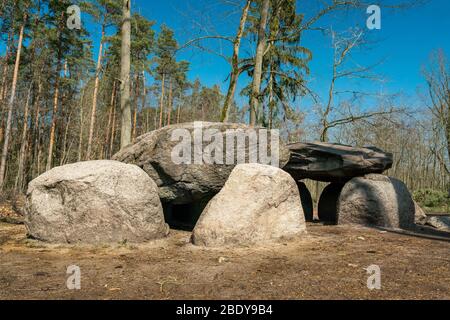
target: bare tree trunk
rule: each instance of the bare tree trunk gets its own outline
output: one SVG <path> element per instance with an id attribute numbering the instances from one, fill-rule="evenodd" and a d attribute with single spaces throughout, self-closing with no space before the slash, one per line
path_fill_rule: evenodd
<path id="1" fill-rule="evenodd" d="M 111 134 L 110 145 L 109 154 L 109 158 L 111 158 L 113 154 L 114 150 L 115 128 L 116 130 L 116 109 L 114 104 L 112 117 Z"/>
<path id="2" fill-rule="evenodd" d="M 131 143 L 131 114 L 130 91 L 130 59 L 131 51 L 130 53 L 131 39 L 131 15 L 130 11 L 131 5 L 131 0 L 123 0 L 122 38 L 121 53 L 121 139 L 120 148 L 123 148 Z"/>
<path id="3" fill-rule="evenodd" d="M 240 46 L 243 35 L 244 32 L 249 10 L 252 0 L 247 0 L 246 4 L 244 8 L 241 16 L 239 28 L 235 39 L 234 44 L 232 60 L 232 70 L 230 76 L 230 82 L 227 94 L 224 103 L 222 110 L 221 119 L 222 122 L 228 122 L 230 109 L 232 103 L 234 98 L 237 83 L 240 72 L 239 69 L 239 54 Z"/>
<path id="4" fill-rule="evenodd" d="M 145 109 L 146 111 L 146 101 L 147 95 L 146 88 L 145 71 L 142 71 L 142 80 L 143 78 L 142 86 L 142 93 L 141 97 L 142 101 L 142 111 L 143 113 Z M 147 132 L 148 128 L 148 125 L 146 124 L 145 132 Z"/>
<path id="5" fill-rule="evenodd" d="M 163 124 L 163 116 L 164 104 L 165 86 L 165 75 L 163 72 L 161 84 L 161 89 L 160 106 L 160 115 L 159 124 L 159 128 L 162 128 Z"/>
<path id="6" fill-rule="evenodd" d="M 32 173 L 32 178 L 36 177 L 38 174 L 38 170 L 37 166 L 38 162 L 38 156 L 40 148 L 41 141 L 40 140 L 40 99 L 42 91 L 42 85 L 41 80 L 39 77 L 38 84 L 38 92 L 34 102 L 34 110 L 33 141 L 34 145 L 33 156 L 33 161 L 36 165 L 31 167 L 33 168 Z"/>
<path id="7" fill-rule="evenodd" d="M 37 156 L 37 176 L 41 174 L 42 172 L 42 158 L 43 144 L 41 141 L 38 145 Z M 44 133 L 44 121 L 40 121 L 39 136 L 39 137 L 40 142 Z"/>
<path id="8" fill-rule="evenodd" d="M 137 131 L 137 118 L 139 99 L 139 76 L 140 75 L 136 74 L 135 79 L 135 83 L 134 102 L 133 118 L 132 131 L 132 139 L 133 143 L 135 142 Z"/>
<path id="9" fill-rule="evenodd" d="M 31 97 L 32 85 L 31 85 L 28 91 L 25 106 L 24 105 L 23 127 L 21 141 L 21 145 L 19 153 L 18 166 L 18 170 L 15 182 L 14 188 L 16 192 L 24 190 L 23 189 L 24 173 L 24 165 L 26 157 L 26 151 L 28 147 L 28 142 L 27 138 L 28 130 L 28 112 L 30 97 Z"/>
<path id="10" fill-rule="evenodd" d="M 66 162 L 67 155 L 68 151 L 67 142 L 68 134 L 70 126 L 71 118 L 71 112 L 68 117 L 67 123 L 65 127 L 63 142 L 63 149 L 60 160 L 60 166 L 64 165 Z"/>
<path id="11" fill-rule="evenodd" d="M 79 127 L 80 129 L 79 133 L 78 152 L 78 161 L 79 163 L 82 159 L 82 154 L 83 148 L 82 150 L 83 138 L 83 115 L 84 99 L 86 87 L 83 87 L 82 92 L 80 104 L 80 123 Z"/>
<path id="12" fill-rule="evenodd" d="M 145 123 L 145 132 L 148 132 L 149 130 L 149 111 L 147 108 L 145 111 L 146 120 Z"/>
<path id="13" fill-rule="evenodd" d="M 94 86 L 93 97 L 90 122 L 88 142 L 86 158 L 89 161 L 91 157 L 92 143 L 94 131 L 96 112 L 97 105 L 97 101 L 99 86 L 100 75 L 103 52 L 103 44 L 105 33 L 105 26 L 103 23 L 102 28 L 101 37 L 100 41 L 96 71 Z"/>
<path id="14" fill-rule="evenodd" d="M 5 56 L 4 61 L 3 71 L 0 93 L 0 103 L 4 103 L 3 102 L 7 89 L 6 90 L 7 84 L 8 65 L 7 62 L 8 56 L 8 52 Z"/>
<path id="15" fill-rule="evenodd" d="M 270 72 L 269 89 L 269 129 L 272 129 L 273 125 L 273 120 L 274 102 L 273 83 L 273 74 L 274 73 Z"/>
<path id="16" fill-rule="evenodd" d="M 180 122 L 181 109 L 181 105 L 180 104 L 177 108 L 177 118 L 176 123 L 179 124 Z"/>
<path id="17" fill-rule="evenodd" d="M 173 97 L 172 99 L 173 91 L 172 93 L 173 87 L 172 80 L 170 80 L 169 85 L 169 89 L 168 106 L 167 124 L 168 125 L 172 124 L 171 123 L 171 114 L 173 106 Z"/>
<path id="18" fill-rule="evenodd" d="M 52 118 L 50 131 L 49 138 L 49 144 L 47 157 L 46 170 L 50 170 L 52 167 L 53 151 L 55 140 L 56 122 L 58 114 L 59 94 L 60 76 L 62 57 L 61 49 L 59 49 L 58 54 L 56 69 L 56 74 L 55 72 L 56 77 L 54 89 L 53 106 Z M 62 41 L 61 36 L 61 29 L 65 27 L 63 23 L 64 23 L 64 12 L 62 12 L 60 18 L 60 25 L 58 26 L 57 37 L 56 37 L 60 42 Z"/>
<path id="19" fill-rule="evenodd" d="M 105 134 L 104 153 L 105 158 L 108 158 L 109 150 L 108 151 L 109 145 L 110 140 L 109 142 L 110 137 L 111 127 L 112 120 L 114 108 L 116 89 L 116 81 L 113 81 L 113 86 L 111 96 L 110 106 L 108 114 L 108 122 Z"/>
<path id="20" fill-rule="evenodd" d="M 320 135 L 320 141 L 323 142 L 328 142 L 328 134 L 329 126 L 328 117 L 331 111 L 332 104 L 334 91 L 335 83 L 336 79 L 335 74 L 336 74 L 336 70 L 334 67 L 333 74 L 333 78 L 330 85 L 329 92 L 329 96 L 327 105 L 322 117 L 322 131 Z"/>
<path id="21" fill-rule="evenodd" d="M 447 143 L 447 151 L 448 159 L 450 159 L 450 89 L 448 86 L 447 89 L 447 99 L 446 97 L 447 103 L 447 118 L 446 125 L 445 129 L 446 131 L 445 135 Z"/>
<path id="22" fill-rule="evenodd" d="M 262 78 L 262 70 L 265 47 L 266 47 L 266 28 L 269 12 L 270 0 L 264 0 L 262 6 L 261 10 L 259 27 L 258 34 L 258 41 L 255 59 L 255 63 L 253 77 L 251 97 L 250 106 L 250 125 L 255 126 L 257 122 L 257 112 L 259 108 L 259 102 L 260 90 Z"/>
<path id="23" fill-rule="evenodd" d="M 8 65 L 8 60 L 11 52 L 10 48 L 13 41 L 12 32 L 12 28 L 8 35 L 7 46 L 5 55 L 4 60 L 3 72 L 2 81 L 2 85 L 0 93 L 0 100 L 2 104 L 5 99 L 7 92 L 7 85 Z M 2 107 L 2 112 L 3 110 L 3 105 Z M 2 114 L 3 116 L 3 111 Z"/>
<path id="24" fill-rule="evenodd" d="M 10 135 L 12 120 L 12 111 L 15 99 L 16 90 L 20 60 L 21 53 L 23 41 L 23 37 L 25 24 L 26 20 L 26 16 L 24 16 L 24 20 L 20 30 L 17 53 L 16 54 L 15 66 L 13 75 L 13 79 L 11 89 L 10 98 L 8 104 L 8 112 L 6 126 L 5 134 L 4 143 L 1 156 L 0 171 L 0 190 L 2 190 L 4 186 L 6 162 L 8 151 Z"/>
<path id="25" fill-rule="evenodd" d="M 53 102 L 53 109 L 51 126 L 50 131 L 48 154 L 46 168 L 47 171 L 51 169 L 52 165 L 54 140 L 55 140 L 56 121 L 58 109 L 59 97 L 59 88 L 60 74 L 59 76 L 61 62 L 59 61 L 58 60 L 57 65 L 56 78 L 54 95 Z"/>

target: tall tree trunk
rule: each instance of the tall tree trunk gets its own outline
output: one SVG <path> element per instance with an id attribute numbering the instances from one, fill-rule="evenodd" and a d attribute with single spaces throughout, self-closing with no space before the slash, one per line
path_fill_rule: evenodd
<path id="1" fill-rule="evenodd" d="M 274 73 L 270 72 L 269 89 L 269 124 L 268 126 L 270 130 L 273 128 L 273 122 L 274 104 L 274 100 L 273 83 L 274 79 L 273 78 L 273 74 Z"/>
<path id="2" fill-rule="evenodd" d="M 121 142 L 120 147 L 121 149 L 131 143 L 131 114 L 130 91 L 130 59 L 131 51 L 130 53 L 131 39 L 131 15 L 130 11 L 131 5 L 131 0 L 123 0 L 123 6 L 122 33 L 121 56 Z"/>
<path id="3" fill-rule="evenodd" d="M 171 123 L 171 116 L 173 105 L 173 87 L 172 78 L 169 83 L 169 88 L 168 105 L 168 110 L 167 121 L 167 125 L 170 125 Z"/>
<path id="4" fill-rule="evenodd" d="M 7 63 L 8 57 L 8 52 L 7 52 L 4 58 L 4 64 L 2 70 L 2 78 L 0 92 L 0 103 L 4 103 L 3 102 L 7 89 L 6 90 L 7 84 L 8 65 Z"/>
<path id="5" fill-rule="evenodd" d="M 71 119 L 71 113 L 69 113 L 66 125 L 65 124 L 65 129 L 63 139 L 63 148 L 60 160 L 60 166 L 64 165 L 66 162 L 66 160 L 68 152 L 67 142 Z"/>
<path id="6" fill-rule="evenodd" d="M 19 69 L 21 52 L 22 48 L 23 40 L 24 29 L 26 21 L 26 16 L 24 16 L 24 20 L 22 25 L 20 31 L 19 37 L 14 70 L 10 98 L 8 104 L 8 112 L 6 126 L 5 134 L 4 143 L 1 156 L 0 171 L 0 190 L 2 190 L 4 186 L 5 176 L 6 162 L 8 151 L 10 135 L 12 120 L 12 111 L 15 99 L 16 89 Z"/>
<path id="7" fill-rule="evenodd" d="M 40 121 L 39 135 L 39 139 L 40 143 L 38 143 L 37 158 L 37 166 L 36 164 L 37 170 L 37 174 L 36 176 L 40 175 L 42 172 L 42 158 L 43 148 L 43 138 L 45 128 L 45 124 L 44 121 Z"/>
<path id="8" fill-rule="evenodd" d="M 228 122 L 230 109 L 234 98 L 237 83 L 240 72 L 239 69 L 239 53 L 241 42 L 245 28 L 249 10 L 252 0 L 247 0 L 246 4 L 244 8 L 241 16 L 239 28 L 235 39 L 234 44 L 232 60 L 232 70 L 230 76 L 230 82 L 226 97 L 224 103 L 222 110 L 221 119 L 222 122 Z"/>
<path id="9" fill-rule="evenodd" d="M 146 86 L 145 71 L 142 71 L 142 80 L 143 78 L 142 87 L 142 93 L 141 97 L 142 101 L 142 111 L 143 113 L 145 109 L 146 111 L 146 99 L 147 97 Z M 147 120 L 145 131 L 146 133 L 148 130 L 148 122 Z M 147 113 L 148 115 L 148 112 Z"/>
<path id="10" fill-rule="evenodd" d="M 336 65 L 334 65 L 333 68 L 333 74 L 328 93 L 328 101 L 321 120 L 322 124 L 322 131 L 320 137 L 320 141 L 323 142 L 328 142 L 328 137 L 329 123 L 328 118 L 332 110 L 332 106 L 334 97 L 334 90 L 337 77 L 337 72 Z"/>
<path id="11" fill-rule="evenodd" d="M 177 110 L 177 116 L 176 123 L 179 124 L 180 122 L 181 109 L 181 105 L 178 105 Z"/>
<path id="12" fill-rule="evenodd" d="M 58 110 L 59 96 L 60 74 L 59 76 L 60 70 L 60 66 L 61 62 L 62 61 L 58 60 L 57 65 L 55 85 L 53 101 L 53 108 L 51 125 L 50 132 L 49 144 L 47 160 L 46 169 L 47 171 L 51 169 L 52 167 L 53 153 L 53 149 L 55 140 L 56 122 Z"/>
<path id="13" fill-rule="evenodd" d="M 90 122 L 88 142 L 86 158 L 88 160 L 92 159 L 91 158 L 92 143 L 94 131 L 95 121 L 96 116 L 97 102 L 99 87 L 99 83 L 100 77 L 101 67 L 103 52 L 103 45 L 105 33 L 105 26 L 106 25 L 102 24 L 101 38 L 100 41 L 96 71 L 94 86 L 93 97 Z"/>
<path id="14" fill-rule="evenodd" d="M 135 142 L 137 131 L 137 115 L 138 111 L 139 95 L 139 76 L 140 75 L 136 74 L 135 79 L 135 83 L 134 102 L 133 118 L 132 133 L 132 139 L 133 143 Z"/>
<path id="15" fill-rule="evenodd" d="M 56 76 L 54 88 L 53 106 L 51 126 L 50 130 L 49 139 L 49 144 L 47 157 L 46 170 L 50 170 L 52 167 L 53 151 L 55 140 L 56 122 L 58 114 L 59 95 L 60 77 L 62 58 L 62 52 L 59 48 L 58 53 L 56 68 Z M 61 40 L 62 42 L 61 35 L 61 29 L 65 27 L 64 24 L 64 12 L 62 12 L 60 18 L 60 25 L 58 26 L 57 37 L 56 37 L 61 44 Z"/>
<path id="16" fill-rule="evenodd" d="M 446 131 L 445 135 L 447 143 L 447 153 L 449 161 L 450 161 L 450 88 L 447 88 L 447 97 L 446 101 L 447 109 L 447 116 L 446 123 L 445 127 Z M 449 169 L 450 169 L 450 168 L 446 168 Z"/>
<path id="17" fill-rule="evenodd" d="M 79 133 L 78 152 L 78 161 L 79 163 L 82 159 L 83 147 L 82 149 L 83 139 L 83 115 L 84 99 L 86 87 L 83 87 L 82 92 L 80 104 L 80 123 L 79 127 L 80 129 Z"/>
<path id="18" fill-rule="evenodd" d="M 149 130 L 149 111 L 147 108 L 145 111 L 145 118 L 146 116 L 145 125 L 145 132 L 148 132 Z"/>
<path id="19" fill-rule="evenodd" d="M 108 114 L 108 122 L 105 134 L 105 139 L 104 154 L 105 158 L 108 158 L 109 150 L 108 151 L 109 145 L 110 140 L 109 142 L 110 137 L 111 127 L 112 120 L 114 108 L 115 99 L 116 91 L 116 82 L 117 81 L 113 80 L 113 86 L 111 95 L 110 106 Z"/>
<path id="20" fill-rule="evenodd" d="M 7 46 L 5 56 L 3 62 L 3 69 L 2 82 L 0 94 L 0 100 L 2 104 L 5 99 L 7 92 L 7 83 L 8 67 L 8 63 L 9 57 L 11 53 L 11 47 L 13 43 L 12 28 L 11 30 L 8 34 Z M 2 107 L 2 112 L 3 110 L 3 105 Z"/>
<path id="21" fill-rule="evenodd" d="M 8 91 L 8 80 L 9 68 L 8 61 L 12 50 L 11 49 L 14 45 L 13 29 L 12 27 L 9 33 L 8 32 L 8 37 L 6 51 L 4 59 L 4 64 L 2 82 L 2 86 L 0 98 L 0 142 L 2 142 L 4 138 L 5 126 L 5 116 L 4 118 L 5 111 L 5 102 Z"/>
<path id="22" fill-rule="evenodd" d="M 111 158 L 113 154 L 114 150 L 114 144 L 116 125 L 116 110 L 115 105 L 114 105 L 112 117 L 111 134 L 109 154 L 109 158 Z"/>
<path id="23" fill-rule="evenodd" d="M 165 75 L 163 72 L 162 76 L 161 87 L 160 108 L 159 128 L 162 128 L 163 124 L 163 116 L 164 104 L 165 86 Z"/>
<path id="24" fill-rule="evenodd" d="M 21 192 L 23 190 L 24 172 L 24 165 L 26 157 L 26 153 L 28 146 L 28 141 L 27 137 L 28 131 L 28 113 L 29 103 L 31 95 L 32 89 L 32 84 L 28 91 L 26 101 L 24 107 L 23 125 L 21 141 L 21 145 L 19 153 L 18 165 L 18 169 L 14 188 L 16 192 L 19 191 Z"/>
<path id="25" fill-rule="evenodd" d="M 32 166 L 32 178 L 38 177 L 38 170 L 37 166 L 38 162 L 38 156 L 41 142 L 40 139 L 40 99 L 42 91 L 42 84 L 39 76 L 38 83 L 38 91 L 34 101 L 34 113 L 33 136 L 33 142 L 34 146 L 33 155 L 33 163 L 36 164 Z"/>
<path id="26" fill-rule="evenodd" d="M 255 126 L 257 122 L 257 114 L 259 107 L 260 90 L 262 78 L 262 72 L 264 53 L 266 45 L 266 28 L 269 12 L 270 0 L 264 0 L 261 9 L 260 20 L 258 34 L 258 39 L 253 77 L 251 97 L 250 106 L 250 125 Z"/>

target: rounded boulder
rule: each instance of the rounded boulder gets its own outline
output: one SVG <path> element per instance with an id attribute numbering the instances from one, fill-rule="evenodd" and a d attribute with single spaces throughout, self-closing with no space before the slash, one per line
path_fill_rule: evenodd
<path id="1" fill-rule="evenodd" d="M 139 167 L 114 161 L 102 161 L 81 162 L 57 167 L 52 169 L 33 180 L 28 186 L 25 220 L 29 235 L 43 241 L 58 243 L 107 243 L 130 242 L 137 243 L 163 237 L 168 234 L 168 227 L 165 222 L 162 207 L 155 182 Z"/>
<path id="2" fill-rule="evenodd" d="M 202 213 L 193 231 L 192 240 L 194 244 L 213 247 L 228 246 L 251 245 L 272 241 L 292 238 L 306 232 L 305 219 L 301 203 L 298 187 L 292 177 L 287 173 L 280 169 L 266 165 L 256 164 L 241 164 L 235 167 L 223 188 L 208 204 Z"/>

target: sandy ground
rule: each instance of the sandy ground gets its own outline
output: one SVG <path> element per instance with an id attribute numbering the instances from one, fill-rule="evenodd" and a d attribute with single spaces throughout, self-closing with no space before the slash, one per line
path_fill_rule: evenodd
<path id="1" fill-rule="evenodd" d="M 119 244 L 110 246 L 51 245 L 26 238 L 25 226 L 0 223 L 0 299 L 450 299 L 450 242 L 426 239 L 359 227 L 338 226 L 308 225 L 309 234 L 301 239 L 257 248 L 223 249 L 208 249 L 196 247 L 189 243 L 190 232 L 172 230 L 170 236 L 166 239 L 143 245 Z M 366 268 L 373 264 L 379 265 L 381 269 L 381 290 L 368 290 Z M 81 269 L 81 290 L 69 290 L 66 285 L 68 265 L 78 265 Z"/>

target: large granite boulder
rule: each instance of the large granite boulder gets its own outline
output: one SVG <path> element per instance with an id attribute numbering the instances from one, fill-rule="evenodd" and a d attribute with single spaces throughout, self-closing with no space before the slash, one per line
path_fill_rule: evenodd
<path id="1" fill-rule="evenodd" d="M 434 228 L 441 231 L 450 232 L 450 216 L 432 216 L 427 218 L 427 220 L 425 224 Z"/>
<path id="2" fill-rule="evenodd" d="M 186 204 L 208 199 L 220 191 L 237 163 L 237 157 L 231 158 L 231 162 L 226 161 L 226 148 L 234 146 L 234 154 L 245 155 L 245 162 L 250 162 L 254 154 L 258 152 L 262 140 L 258 139 L 257 148 L 252 151 L 249 147 L 248 139 L 244 144 L 236 143 L 235 134 L 242 136 L 251 132 L 258 133 L 262 128 L 251 128 L 243 124 L 213 123 L 208 122 L 198 123 L 194 122 L 168 126 L 148 133 L 138 137 L 136 143 L 128 146 L 112 157 L 114 160 L 134 164 L 142 168 L 158 185 L 160 198 L 163 203 Z M 211 154 L 219 159 L 223 159 L 223 163 L 214 159 L 200 163 L 196 163 L 194 154 L 197 150 L 193 143 L 195 137 L 203 137 L 199 146 L 206 153 L 211 150 L 211 142 L 222 141 Z M 190 135 L 190 150 L 183 150 L 193 154 L 189 156 L 190 162 L 176 163 L 173 158 L 173 151 L 179 156 L 181 136 L 184 130 Z M 284 166 L 289 158 L 289 151 L 281 142 L 276 139 L 279 144 L 279 166 Z M 256 162 L 262 163 L 258 157 Z M 208 135 L 214 135 L 213 140 Z M 269 144 L 270 156 L 272 151 Z M 226 141 L 232 141 L 232 145 Z"/>
<path id="3" fill-rule="evenodd" d="M 423 209 L 414 201 L 415 211 L 415 224 L 420 225 L 425 225 L 427 221 L 427 216 Z"/>
<path id="4" fill-rule="evenodd" d="M 297 143 L 287 145 L 291 153 L 289 162 L 283 169 L 290 173 L 295 180 L 309 179 L 326 182 L 337 182 L 344 183 L 354 177 L 361 176 L 372 173 L 381 173 L 388 169 L 392 166 L 393 159 L 392 155 L 374 147 L 357 148 L 345 145 L 318 142 L 316 143 Z"/>
<path id="5" fill-rule="evenodd" d="M 201 215 L 193 231 L 192 240 L 195 245 L 210 246 L 214 247 L 234 245 L 233 246 L 258 244 L 271 241 L 293 238 L 306 232 L 305 219 L 300 200 L 299 192 L 295 181 L 285 172 L 280 169 L 266 165 L 254 164 L 243 164 L 235 167 L 223 188 L 208 204 Z"/>
<path id="6" fill-rule="evenodd" d="M 25 222 L 29 235 L 37 239 L 50 242 L 65 243 L 98 243 L 141 242 L 166 236 L 168 232 L 168 227 L 165 223 L 161 203 L 159 199 L 157 186 L 143 170 L 136 166 L 113 161 L 88 161 L 76 163 L 54 168 L 35 179 L 28 185 Z"/>
<path id="7" fill-rule="evenodd" d="M 390 228 L 410 229 L 414 227 L 415 219 L 415 207 L 412 197 L 405 184 L 399 180 L 382 175 L 376 174 L 370 174 L 363 177 L 358 177 L 353 179 L 346 183 L 342 190 L 338 201 L 337 212 L 337 220 L 339 224 L 351 223 L 369 226 L 378 226 Z"/>
<path id="8" fill-rule="evenodd" d="M 419 205 L 419 204 L 414 201 L 415 211 L 415 224 L 419 226 L 428 226 L 440 231 L 450 232 L 450 216 L 446 216 L 432 215 L 428 216 L 425 212 Z"/>

